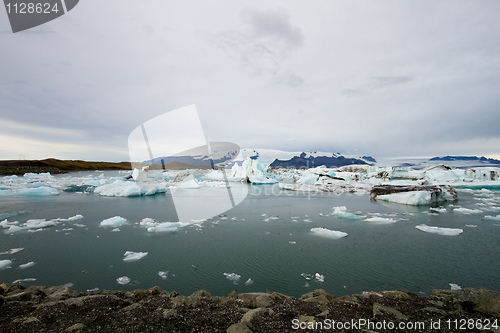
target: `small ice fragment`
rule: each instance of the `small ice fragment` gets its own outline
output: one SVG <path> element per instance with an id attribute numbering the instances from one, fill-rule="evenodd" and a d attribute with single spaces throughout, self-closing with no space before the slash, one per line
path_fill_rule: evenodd
<path id="1" fill-rule="evenodd" d="M 250 277 L 245 283 L 245 285 L 252 285 L 254 282 Z"/>
<path id="2" fill-rule="evenodd" d="M 242 276 L 235 273 L 223 273 L 223 274 L 226 278 L 227 279 L 234 282 L 240 281 L 239 280 L 241 277 Z"/>
<path id="3" fill-rule="evenodd" d="M 462 208 L 457 208 L 452 211 L 455 212 L 460 212 L 464 214 L 476 214 L 483 213 L 483 211 L 479 209 L 471 209 L 460 207 Z"/>
<path id="4" fill-rule="evenodd" d="M 120 216 L 116 216 L 103 220 L 100 224 L 100 226 L 119 226 L 124 224 L 128 221 L 126 219 Z"/>
<path id="5" fill-rule="evenodd" d="M 9 266 L 13 263 L 12 262 L 11 260 L 0 260 L 0 271 L 1 269 L 12 268 Z"/>
<path id="6" fill-rule="evenodd" d="M 471 228 L 476 228 L 477 226 L 478 225 L 467 224 L 464 226 Z"/>
<path id="7" fill-rule="evenodd" d="M 63 285 L 66 286 L 64 287 L 70 288 L 74 287 L 74 283 L 70 282 Z"/>
<path id="8" fill-rule="evenodd" d="M 451 236 L 455 236 L 460 234 L 463 233 L 463 229 L 447 228 L 438 227 L 434 226 L 428 226 L 424 224 L 420 224 L 422 225 L 417 225 L 415 228 L 424 232 L 432 233 L 436 233 L 440 235 Z"/>
<path id="9" fill-rule="evenodd" d="M 120 228 L 119 229 L 118 227 L 111 230 L 113 232 L 120 232 L 121 231 Z"/>
<path id="10" fill-rule="evenodd" d="M 296 244 L 296 241 L 289 241 L 289 244 Z"/>
<path id="11" fill-rule="evenodd" d="M 493 216 L 489 215 L 487 215 L 482 218 L 482 219 L 486 220 L 495 221 L 500 221 L 500 215 Z"/>
<path id="12" fill-rule="evenodd" d="M 147 252 L 140 252 L 126 251 L 124 255 L 123 261 L 129 262 L 138 260 L 144 257 L 149 253 Z"/>
<path id="13" fill-rule="evenodd" d="M 461 286 L 458 285 L 453 283 L 449 283 L 449 284 L 451 288 L 451 290 L 460 290 L 462 289 Z"/>
<path id="14" fill-rule="evenodd" d="M 313 234 L 330 238 L 337 239 L 344 237 L 346 237 L 348 234 L 344 232 L 340 231 L 331 230 L 326 228 L 318 227 L 320 228 L 311 228 L 310 230 Z"/>
<path id="15" fill-rule="evenodd" d="M 21 269 L 25 269 L 31 267 L 35 265 L 35 262 L 32 261 L 28 262 L 29 263 L 19 265 L 19 267 L 17 268 Z"/>
<path id="16" fill-rule="evenodd" d="M 131 281 L 129 277 L 125 276 L 123 276 L 116 279 L 116 280 L 119 284 L 124 285 L 128 284 Z"/>
<path id="17" fill-rule="evenodd" d="M 323 283 L 325 278 L 324 275 L 318 274 L 320 273 L 315 273 L 315 280 L 318 282 Z"/>
<path id="18" fill-rule="evenodd" d="M 87 289 L 87 292 L 92 292 L 97 291 L 100 289 L 96 287 L 96 288 L 91 289 Z"/>
<path id="19" fill-rule="evenodd" d="M 168 275 L 168 271 L 159 271 L 158 273 L 158 277 L 159 275 L 162 279 L 166 280 L 164 279 L 167 279 Z"/>
<path id="20" fill-rule="evenodd" d="M 307 287 L 305 288 L 310 287 L 309 283 L 307 281 L 303 287 Z"/>
<path id="21" fill-rule="evenodd" d="M 311 280 L 312 278 L 312 274 L 305 273 L 301 273 L 301 276 L 307 280 Z"/>
<path id="22" fill-rule="evenodd" d="M 25 249 L 23 248 L 15 248 L 10 250 L 10 254 L 14 254 L 19 252 Z"/>
<path id="23" fill-rule="evenodd" d="M 36 281 L 36 278 L 26 278 L 24 279 L 19 279 L 12 282 L 12 284 L 16 284 L 16 283 L 18 284 L 24 282 L 32 282 Z"/>
<path id="24" fill-rule="evenodd" d="M 310 219 L 305 219 L 302 221 L 310 223 L 313 221 Z"/>
<path id="25" fill-rule="evenodd" d="M 375 217 L 365 219 L 366 223 L 367 222 L 378 224 L 389 224 L 396 223 L 397 221 L 391 218 Z"/>

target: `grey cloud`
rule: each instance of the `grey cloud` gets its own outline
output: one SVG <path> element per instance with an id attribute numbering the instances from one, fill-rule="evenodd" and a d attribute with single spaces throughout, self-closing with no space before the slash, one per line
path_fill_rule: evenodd
<path id="1" fill-rule="evenodd" d="M 408 76 L 377 76 L 372 78 L 373 83 L 371 85 L 372 87 L 377 88 L 381 88 L 389 86 L 393 86 L 401 84 L 412 81 L 413 79 L 412 77 Z"/>
<path id="2" fill-rule="evenodd" d="M 303 45 L 305 39 L 300 29 L 291 24 L 289 15 L 285 11 L 279 10 L 262 10 L 248 9 L 243 12 L 242 17 L 244 27 L 240 30 L 232 30 L 226 31 L 216 34 L 213 40 L 214 44 L 234 60 L 239 62 L 257 75 L 266 74 L 274 78 L 273 82 L 283 83 L 293 87 L 299 87 L 304 80 L 295 74 L 280 74 L 283 70 L 283 61 L 288 58 L 293 51 Z"/>

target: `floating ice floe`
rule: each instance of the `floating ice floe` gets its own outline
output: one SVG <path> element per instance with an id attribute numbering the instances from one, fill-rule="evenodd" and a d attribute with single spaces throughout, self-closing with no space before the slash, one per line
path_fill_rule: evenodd
<path id="1" fill-rule="evenodd" d="M 60 218 L 54 219 L 51 221 L 64 222 L 70 222 L 77 221 L 81 219 L 83 219 L 83 215 L 78 214 L 78 215 L 73 216 L 68 218 Z"/>
<path id="2" fill-rule="evenodd" d="M 124 218 L 120 216 L 115 216 L 104 220 L 100 222 L 100 226 L 113 227 L 115 227 L 123 225 L 127 223 L 127 220 Z"/>
<path id="3" fill-rule="evenodd" d="M 318 282 L 323 283 L 325 279 L 324 275 L 318 274 L 320 273 L 315 273 L 315 280 Z"/>
<path id="4" fill-rule="evenodd" d="M 436 208 L 430 207 L 432 208 L 428 208 L 432 211 L 442 213 L 447 212 L 447 209 L 444 207 L 434 207 Z"/>
<path id="5" fill-rule="evenodd" d="M 119 229 L 118 227 L 111 230 L 113 232 L 120 232 L 121 231 L 120 228 Z"/>
<path id="6" fill-rule="evenodd" d="M 26 196 L 30 197 L 45 196 L 49 196 L 58 195 L 59 193 L 57 189 L 47 186 L 42 186 L 34 188 L 22 188 L 14 189 L 0 190 L 0 197 L 15 196 Z"/>
<path id="7" fill-rule="evenodd" d="M 25 249 L 23 248 L 13 248 L 8 251 L 0 252 L 0 255 L 10 254 L 14 254 L 19 252 Z"/>
<path id="8" fill-rule="evenodd" d="M 141 187 L 134 182 L 122 180 L 117 180 L 112 183 L 99 186 L 94 189 L 94 193 L 104 196 L 112 196 L 129 197 L 142 196 L 153 195 L 159 192 L 165 192 L 167 184 L 164 184 L 158 188 L 152 184 L 145 183 L 141 183 Z"/>
<path id="9" fill-rule="evenodd" d="M 463 229 L 453 228 L 447 228 L 432 226 L 428 226 L 424 224 L 420 224 L 422 225 L 417 225 L 415 228 L 424 232 L 431 233 L 435 233 L 440 235 L 451 236 L 456 236 L 462 233 L 463 233 Z"/>
<path id="10" fill-rule="evenodd" d="M 451 283 L 449 283 L 451 290 L 460 290 L 463 288 L 457 284 Z"/>
<path id="11" fill-rule="evenodd" d="M 439 202 L 448 201 L 453 201 L 457 200 L 457 194 L 453 187 L 447 185 L 435 186 L 404 186 L 382 185 L 373 187 L 371 191 L 371 198 L 375 200 L 380 200 L 409 205 L 428 205 Z"/>
<path id="12" fill-rule="evenodd" d="M 245 285 L 252 285 L 254 282 L 250 277 L 245 283 Z"/>
<path id="13" fill-rule="evenodd" d="M 24 282 L 32 282 L 36 281 L 36 278 L 25 278 L 23 279 L 18 279 L 12 282 L 12 284 L 20 284 Z"/>
<path id="14" fill-rule="evenodd" d="M 483 213 L 483 211 L 479 209 L 471 209 L 460 207 L 461 208 L 457 208 L 453 209 L 453 212 L 459 212 L 465 214 L 476 214 Z"/>
<path id="15" fill-rule="evenodd" d="M 158 273 L 158 277 L 159 275 L 162 279 L 166 280 L 164 279 L 167 279 L 168 275 L 168 271 L 159 271 Z"/>
<path id="16" fill-rule="evenodd" d="M 127 285 L 131 281 L 129 277 L 125 276 L 121 276 L 123 277 L 120 277 L 116 279 L 117 283 L 123 285 Z"/>
<path id="17" fill-rule="evenodd" d="M 32 261 L 28 262 L 29 263 L 19 265 L 19 267 L 17 268 L 21 269 L 25 269 L 31 267 L 35 265 L 35 262 Z"/>
<path id="18" fill-rule="evenodd" d="M 140 260 L 148 254 L 148 252 L 140 252 L 126 251 L 124 254 L 124 256 L 123 261 L 128 262 Z"/>
<path id="19" fill-rule="evenodd" d="M 336 206 L 338 207 L 333 207 L 333 210 L 332 215 L 337 217 L 337 218 L 349 220 L 358 220 L 366 218 L 366 216 L 358 215 L 354 213 L 348 211 L 346 206 Z"/>
<path id="20" fill-rule="evenodd" d="M 241 277 L 242 276 L 235 273 L 223 273 L 223 274 L 228 280 L 233 281 L 234 284 L 237 284 Z"/>
<path id="21" fill-rule="evenodd" d="M 12 261 L 10 260 L 0 260 L 0 270 L 2 269 L 11 268 Z"/>
<path id="22" fill-rule="evenodd" d="M 312 228 L 310 229 L 311 233 L 315 234 L 315 235 L 336 239 L 342 238 L 347 236 L 348 234 L 344 232 L 332 230 L 326 228 L 320 227 L 316 228 Z"/>
<path id="23" fill-rule="evenodd" d="M 482 219 L 492 221 L 500 221 L 500 215 L 493 216 L 489 215 L 484 216 Z"/>
<path id="24" fill-rule="evenodd" d="M 387 218 L 376 216 L 373 217 L 365 219 L 365 221 L 370 223 L 377 224 L 392 224 L 397 222 L 398 221 L 392 218 Z"/>
<path id="25" fill-rule="evenodd" d="M 47 221 L 44 219 L 30 219 L 24 223 L 24 228 L 27 229 L 37 229 L 55 226 L 56 224 L 54 221 L 50 220 L 51 221 Z"/>

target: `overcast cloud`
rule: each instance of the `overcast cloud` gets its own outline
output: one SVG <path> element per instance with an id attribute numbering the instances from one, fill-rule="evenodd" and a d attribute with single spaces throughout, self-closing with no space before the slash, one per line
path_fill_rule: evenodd
<path id="1" fill-rule="evenodd" d="M 245 148 L 269 148 L 295 151 L 316 150 L 382 157 L 460 155 L 483 155 L 500 158 L 500 19 L 500 2 L 493 0 L 464 1 L 245 1 L 193 1 L 85 0 L 60 18 L 30 30 L 12 34 L 4 7 L 0 11 L 0 159 L 16 159 L 23 155 L 28 159 L 56 158 L 118 161 L 128 159 L 127 136 L 138 126 L 153 117 L 195 103 L 208 141 L 231 141 Z"/>

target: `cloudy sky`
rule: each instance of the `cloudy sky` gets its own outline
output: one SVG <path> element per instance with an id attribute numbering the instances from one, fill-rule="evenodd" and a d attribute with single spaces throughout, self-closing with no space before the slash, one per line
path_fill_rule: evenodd
<path id="1" fill-rule="evenodd" d="M 349 0 L 277 1 L 197 1 L 83 0 L 67 14 L 41 26 L 12 34 L 5 8 L 0 8 L 0 159 L 17 159 L 21 154 L 27 159 L 55 158 L 117 161 L 129 159 L 128 136 L 141 124 L 168 111 L 195 104 L 207 141 L 231 141 L 245 148 L 269 148 L 294 151 L 326 151 L 383 158 L 408 156 L 477 155 L 500 158 L 500 2 L 496 0 L 459 1 L 353 1 Z M 189 124 L 179 124 L 189 134 Z"/>

